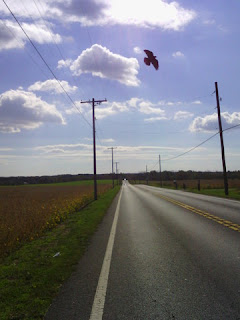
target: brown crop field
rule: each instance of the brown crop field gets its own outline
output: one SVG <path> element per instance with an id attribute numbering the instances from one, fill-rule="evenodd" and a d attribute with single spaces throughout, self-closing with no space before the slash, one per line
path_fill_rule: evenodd
<path id="1" fill-rule="evenodd" d="M 93 199 L 93 185 L 42 185 L 37 186 L 0 187 L 0 257 L 2 257 L 25 242 L 30 241 L 42 235 L 45 230 L 53 228 L 62 221 L 66 219 L 68 215 L 75 212 L 88 203 Z M 100 184 L 98 187 L 98 194 L 102 194 L 112 187 L 110 184 Z"/>
<path id="2" fill-rule="evenodd" d="M 223 179 L 213 179 L 209 180 L 205 179 L 201 179 L 203 180 L 200 180 L 200 187 L 203 189 L 219 189 L 224 188 L 224 184 Z M 183 184 L 185 184 L 185 187 L 191 189 L 197 189 L 198 185 L 198 180 L 178 180 L 177 183 L 179 188 L 183 188 Z M 229 188 L 236 188 L 240 189 L 240 180 L 238 179 L 228 179 L 228 182 Z M 175 186 L 173 181 L 163 181 L 163 186 L 168 187 L 172 187 L 174 188 Z"/>

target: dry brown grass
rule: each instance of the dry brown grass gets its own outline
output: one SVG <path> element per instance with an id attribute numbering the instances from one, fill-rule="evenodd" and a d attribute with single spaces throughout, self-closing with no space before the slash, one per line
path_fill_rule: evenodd
<path id="1" fill-rule="evenodd" d="M 215 189 L 224 188 L 224 184 L 223 179 L 214 179 L 210 180 L 200 180 L 200 185 L 201 189 Z M 197 189 L 198 185 L 198 180 L 178 180 L 177 183 L 179 188 L 183 188 L 183 184 L 185 184 L 186 188 L 193 189 Z M 240 180 L 238 179 L 230 179 L 228 180 L 229 188 L 240 188 Z M 175 187 L 173 181 L 163 181 L 163 186 L 170 187 Z"/>
<path id="2" fill-rule="evenodd" d="M 44 230 L 53 228 L 67 217 L 71 213 L 75 212 L 85 205 L 93 199 L 93 185 L 58 186 L 54 186 L 35 186 L 1 187 L 0 190 L 0 257 L 6 254 L 26 241 L 32 240 L 40 236 Z M 98 193 L 100 194 L 108 190 L 111 186 L 107 184 L 98 185 Z"/>

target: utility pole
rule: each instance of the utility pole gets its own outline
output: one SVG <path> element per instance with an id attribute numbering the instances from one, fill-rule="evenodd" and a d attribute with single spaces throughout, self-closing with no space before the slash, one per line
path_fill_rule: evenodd
<path id="1" fill-rule="evenodd" d="M 215 82 L 215 88 L 217 105 L 218 115 L 219 130 L 220 136 L 221 147 L 222 161 L 223 169 L 224 183 L 225 195 L 228 195 L 228 181 L 226 169 L 225 155 L 224 146 L 223 136 L 221 118 L 220 106 L 218 89 L 218 84 L 219 83 Z"/>
<path id="2" fill-rule="evenodd" d="M 107 149 L 111 149 L 112 151 L 112 188 L 114 188 L 114 167 L 113 154 L 113 150 L 117 148 L 115 147 L 111 147 Z"/>
<path id="3" fill-rule="evenodd" d="M 94 200 L 97 200 L 97 185 L 96 168 L 96 140 L 95 136 L 96 132 L 95 127 L 95 104 L 99 104 L 107 101 L 106 99 L 102 100 L 96 100 L 93 98 L 91 102 L 91 100 L 87 101 L 81 101 L 81 103 L 92 103 L 92 112 L 93 130 L 93 159 L 94 177 Z"/>
<path id="4" fill-rule="evenodd" d="M 116 173 L 118 185 L 119 185 L 118 175 L 118 171 L 117 164 L 120 162 L 115 162 L 116 168 Z"/>
<path id="5" fill-rule="evenodd" d="M 159 154 L 159 165 L 160 179 L 160 184 L 162 188 L 162 180 L 161 167 L 161 158 Z"/>
<path id="6" fill-rule="evenodd" d="M 146 179 L 148 185 L 148 173 L 147 164 L 146 166 Z"/>

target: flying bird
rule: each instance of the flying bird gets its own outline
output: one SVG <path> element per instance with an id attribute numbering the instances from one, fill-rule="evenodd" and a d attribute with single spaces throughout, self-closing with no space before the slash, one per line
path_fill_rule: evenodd
<path id="1" fill-rule="evenodd" d="M 158 65 L 158 60 L 155 58 L 157 57 L 152 54 L 154 53 L 148 50 L 144 50 L 144 51 L 147 55 L 148 56 L 144 58 L 144 63 L 149 66 L 152 63 L 155 69 L 158 70 L 159 64 Z"/>

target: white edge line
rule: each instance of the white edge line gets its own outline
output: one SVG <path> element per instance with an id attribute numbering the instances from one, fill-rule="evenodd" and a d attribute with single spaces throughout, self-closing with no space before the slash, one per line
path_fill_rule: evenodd
<path id="1" fill-rule="evenodd" d="M 109 238 L 105 254 L 101 271 L 99 278 L 97 287 L 91 312 L 91 314 L 89 320 L 101 320 L 103 315 L 105 301 L 108 282 L 109 273 L 110 269 L 112 254 L 116 231 L 116 230 L 120 208 L 120 203 L 122 195 L 122 189 L 121 187 L 121 192 L 119 197 L 117 206 Z"/>

